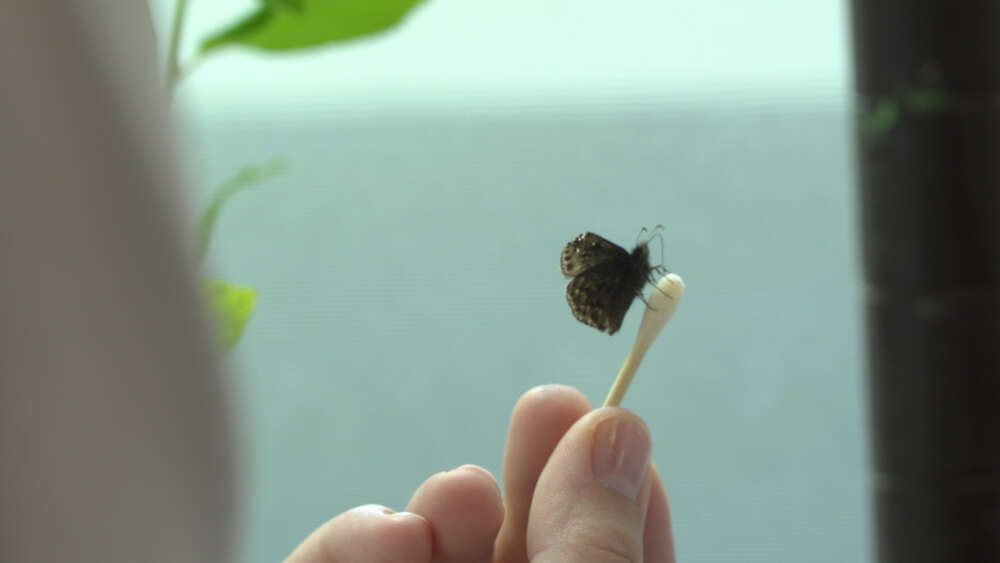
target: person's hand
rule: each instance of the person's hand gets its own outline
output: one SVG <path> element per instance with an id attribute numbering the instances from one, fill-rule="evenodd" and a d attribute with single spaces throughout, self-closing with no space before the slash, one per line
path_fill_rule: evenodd
<path id="1" fill-rule="evenodd" d="M 492 474 L 471 464 L 431 476 L 417 490 L 403 513 L 376 505 L 358 507 L 338 515 L 315 531 L 289 556 L 285 563 L 316 563 L 349 562 L 409 563 L 674 562 L 674 550 L 665 491 L 655 467 L 649 462 L 650 438 L 646 424 L 633 413 L 616 407 L 593 410 L 583 395 L 572 388 L 552 385 L 535 388 L 521 397 L 513 412 L 503 463 L 504 499 Z"/>

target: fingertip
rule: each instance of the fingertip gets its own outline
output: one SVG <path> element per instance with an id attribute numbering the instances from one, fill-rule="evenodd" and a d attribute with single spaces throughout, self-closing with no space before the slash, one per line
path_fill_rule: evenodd
<path id="1" fill-rule="evenodd" d="M 585 395 L 579 390 L 574 387 L 563 384 L 555 383 L 548 383 L 535 386 L 525 392 L 523 396 L 546 397 L 550 398 L 555 397 L 570 397 L 587 402 Z"/>
<path id="2" fill-rule="evenodd" d="M 584 394 L 575 388 L 559 384 L 545 384 L 530 389 L 521 396 L 513 408 L 512 420 L 523 418 L 527 415 L 532 418 L 536 418 L 540 413 L 546 413 L 550 416 L 563 418 L 568 415 L 575 419 L 592 409 L 590 403 Z"/>
<path id="3" fill-rule="evenodd" d="M 558 384 L 548 384 L 533 388 L 523 394 L 514 407 L 509 428 L 503 463 L 503 477 L 506 512 L 504 523 L 497 541 L 497 549 L 500 560 L 523 560 L 528 518 L 536 483 L 551 454 L 568 429 L 592 408 L 586 397 L 578 389 Z"/>
<path id="4" fill-rule="evenodd" d="M 287 559 L 285 563 L 330 563 L 340 561 L 375 562 L 429 562 L 432 554 L 433 536 L 431 524 L 421 515 L 409 512 L 396 512 L 382 505 L 369 504 L 353 508 L 328 521 L 306 538 Z"/>
<path id="5" fill-rule="evenodd" d="M 419 532 L 421 536 L 425 537 L 429 539 L 432 533 L 432 528 L 430 522 L 423 516 L 414 512 L 404 511 L 399 512 L 391 512 L 385 516 L 400 526 L 409 529 L 414 532 Z"/>
<path id="6" fill-rule="evenodd" d="M 442 487 L 448 492 L 444 497 L 456 507 L 459 513 L 464 512 L 461 508 L 461 504 L 466 504 L 469 511 L 483 511 L 484 516 L 484 522 L 495 522 L 498 528 L 503 518 L 503 505 L 500 487 L 496 478 L 487 469 L 471 464 L 467 464 L 447 472 L 440 474 L 445 482 Z"/>
<path id="7" fill-rule="evenodd" d="M 435 560 L 458 561 L 475 561 L 488 558 L 505 513 L 499 486 L 493 475 L 479 466 L 464 465 L 454 470 L 440 473 L 431 477 L 420 486 L 407 506 L 407 510 L 423 515 L 430 524 L 434 540 L 432 552 Z"/>
<path id="8" fill-rule="evenodd" d="M 491 484 L 492 489 L 494 489 L 499 499 L 501 495 L 500 486 L 495 476 L 490 472 L 484 468 L 473 464 L 465 464 L 452 471 L 466 471 Z"/>
<path id="9" fill-rule="evenodd" d="M 624 560 L 642 560 L 644 527 L 653 482 L 652 475 L 647 469 L 651 443 L 646 424 L 635 413 L 616 407 L 600 408 L 586 414 L 569 429 L 554 450 L 539 479 L 530 511 L 526 541 L 529 557 L 541 556 L 543 560 L 559 560 L 572 554 L 578 559 L 612 553 Z"/>

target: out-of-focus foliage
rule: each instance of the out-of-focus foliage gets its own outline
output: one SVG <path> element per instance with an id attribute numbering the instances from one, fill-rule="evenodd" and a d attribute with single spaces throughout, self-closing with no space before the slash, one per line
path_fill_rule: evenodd
<path id="1" fill-rule="evenodd" d="M 240 340 L 247 322 L 256 305 L 257 294 L 254 289 L 235 285 L 219 280 L 209 280 L 204 281 L 207 300 L 216 326 L 217 341 L 223 353 L 229 353 Z"/>
<path id="2" fill-rule="evenodd" d="M 269 0 L 264 2 L 253 12 L 203 41 L 200 48 L 202 55 L 222 47 L 236 45 L 274 51 L 280 51 L 320 46 L 329 43 L 355 39 L 375 34 L 391 28 L 403 20 L 408 13 L 423 0 Z"/>

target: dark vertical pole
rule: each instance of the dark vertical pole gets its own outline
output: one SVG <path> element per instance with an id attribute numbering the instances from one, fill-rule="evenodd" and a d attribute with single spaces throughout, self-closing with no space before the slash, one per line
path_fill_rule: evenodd
<path id="1" fill-rule="evenodd" d="M 860 190 L 860 222 L 866 292 L 868 373 L 873 464 L 877 556 L 880 563 L 1000 563 L 1000 0 L 852 0 Z"/>

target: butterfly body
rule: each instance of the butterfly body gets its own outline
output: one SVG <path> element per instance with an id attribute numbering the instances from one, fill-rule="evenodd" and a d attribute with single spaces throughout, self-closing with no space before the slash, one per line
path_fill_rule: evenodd
<path id="1" fill-rule="evenodd" d="M 593 233 L 585 232 L 566 245 L 561 256 L 561 271 L 564 276 L 572 278 L 566 289 L 567 300 L 575 318 L 599 330 L 613 334 L 619 330 L 625 315 L 636 297 L 641 295 L 641 291 L 654 269 L 650 266 L 647 242 L 640 243 L 631 252 Z"/>

